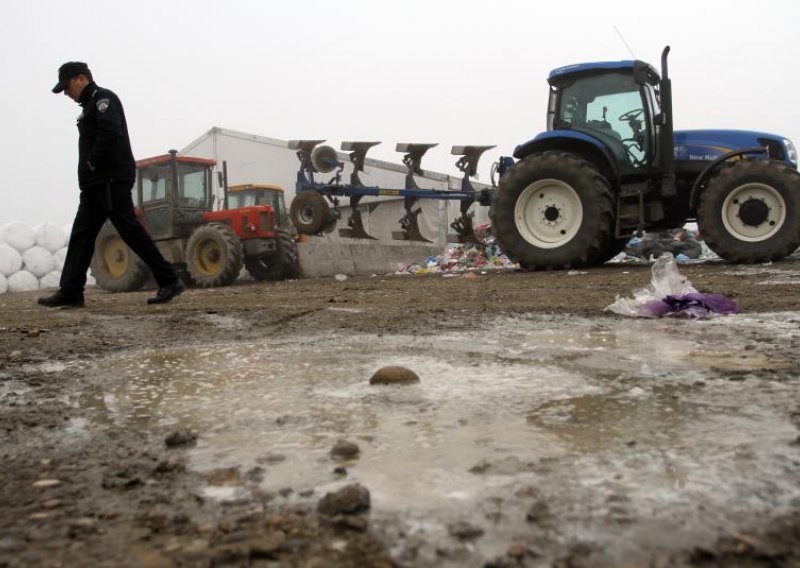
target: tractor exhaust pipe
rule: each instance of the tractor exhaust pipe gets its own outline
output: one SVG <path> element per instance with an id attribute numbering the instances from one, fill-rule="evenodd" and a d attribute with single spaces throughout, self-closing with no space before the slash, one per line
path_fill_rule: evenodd
<path id="1" fill-rule="evenodd" d="M 661 154 L 662 170 L 661 195 L 666 196 L 674 196 L 677 192 L 675 180 L 674 141 L 673 109 L 672 102 L 671 81 L 668 74 L 668 55 L 671 47 L 666 46 L 662 52 L 661 61 L 661 79 L 659 87 L 661 108 Z"/>

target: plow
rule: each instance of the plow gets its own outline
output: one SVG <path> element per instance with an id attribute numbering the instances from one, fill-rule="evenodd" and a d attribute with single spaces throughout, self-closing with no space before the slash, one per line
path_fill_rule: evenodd
<path id="1" fill-rule="evenodd" d="M 451 154 L 460 156 L 455 166 L 462 172 L 461 187 L 457 190 L 420 188 L 415 177 L 424 174 L 420 164 L 426 152 L 439 144 L 431 143 L 397 143 L 396 150 L 404 154 L 402 161 L 407 170 L 403 188 L 389 188 L 365 185 L 358 174 L 364 171 L 367 151 L 381 142 L 374 141 L 347 141 L 342 143 L 341 150 L 348 152 L 353 169 L 348 183 L 343 182 L 344 162 L 339 160 L 337 151 L 331 146 L 321 145 L 324 140 L 294 140 L 289 142 L 289 148 L 296 150 L 300 165 L 297 175 L 296 195 L 291 205 L 290 213 L 293 223 L 300 233 L 314 235 L 332 227 L 342 216 L 341 207 L 349 207 L 351 212 L 347 222 L 347 228 L 340 229 L 339 236 L 356 239 L 377 240 L 365 230 L 362 208 L 371 206 L 360 202 L 364 197 L 386 197 L 403 198 L 404 214 L 398 221 L 401 230 L 392 232 L 393 239 L 409 241 L 432 242 L 421 234 L 419 224 L 420 200 L 427 199 L 460 201 L 460 214 L 449 226 L 455 231 L 447 240 L 460 243 L 479 242 L 474 232 L 473 213 L 469 210 L 475 202 L 489 206 L 491 198 L 489 189 L 475 189 L 470 179 L 476 175 L 479 161 L 483 153 L 496 146 L 452 146 Z M 315 180 L 317 174 L 333 173 L 333 177 L 324 182 Z"/>

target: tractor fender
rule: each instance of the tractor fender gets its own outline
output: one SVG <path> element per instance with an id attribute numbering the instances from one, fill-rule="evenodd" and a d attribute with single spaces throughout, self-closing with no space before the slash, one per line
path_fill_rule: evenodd
<path id="1" fill-rule="evenodd" d="M 516 147 L 513 155 L 518 161 L 532 154 L 547 151 L 562 151 L 574 154 L 594 164 L 608 180 L 612 187 L 620 187 L 620 174 L 618 164 L 612 153 L 607 146 L 595 138 L 584 133 L 568 130 L 556 130 L 541 133 L 531 140 Z"/>
<path id="2" fill-rule="evenodd" d="M 689 203 L 691 210 L 695 211 L 699 203 L 700 187 L 711 175 L 714 171 L 726 161 L 738 156 L 743 156 L 751 154 L 766 154 L 767 150 L 763 147 L 753 147 L 735 150 L 724 154 L 713 161 L 701 171 L 693 183 L 689 199 Z"/>

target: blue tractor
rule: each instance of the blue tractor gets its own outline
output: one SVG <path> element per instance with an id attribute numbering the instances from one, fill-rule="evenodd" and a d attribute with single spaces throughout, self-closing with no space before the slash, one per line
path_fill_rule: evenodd
<path id="1" fill-rule="evenodd" d="M 782 259 L 800 246 L 800 175 L 797 170 L 797 152 L 791 141 L 776 134 L 733 130 L 673 131 L 671 84 L 667 71 L 668 46 L 662 52 L 660 76 L 654 67 L 638 60 L 579 64 L 555 69 L 548 77 L 550 89 L 546 131 L 516 148 L 512 158 L 501 158 L 499 165 L 500 181 L 490 209 L 494 232 L 504 251 L 528 270 L 587 266 L 605 262 L 621 251 L 629 237 L 637 231 L 675 228 L 695 219 L 708 246 L 729 263 L 753 263 Z"/>

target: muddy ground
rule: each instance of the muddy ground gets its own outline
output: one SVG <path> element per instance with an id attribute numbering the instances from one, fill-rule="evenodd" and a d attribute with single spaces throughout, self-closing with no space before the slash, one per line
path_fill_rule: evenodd
<path id="1" fill-rule="evenodd" d="M 459 329 L 479 328 L 486 318 L 507 314 L 573 314 L 589 318 L 622 319 L 603 310 L 619 294 L 626 295 L 650 282 L 649 266 L 611 265 L 572 274 L 564 272 L 501 272 L 445 278 L 440 275 L 352 277 L 342 282 L 330 278 L 268 283 L 244 282 L 221 290 L 190 290 L 169 306 L 146 307 L 147 292 L 113 294 L 90 289 L 84 309 L 48 310 L 35 305 L 35 293 L 7 294 L 0 297 L 0 566 L 380 566 L 424 564 L 407 553 L 397 555 L 391 527 L 375 531 L 364 496 L 355 491 L 321 515 L 314 499 L 293 506 L 269 492 L 255 492 L 245 499 L 220 502 L 199 495 L 200 475 L 187 467 L 186 455 L 192 448 L 192 439 L 166 438 L 171 432 L 125 428 L 109 424 L 82 430 L 82 436 L 72 436 L 76 426 L 92 422 L 91 409 L 81 403 L 99 389 L 104 378 L 65 363 L 98 360 L 127 350 L 261 340 L 311 331 L 335 334 L 391 333 L 433 335 Z M 789 510 L 732 532 L 727 526 L 707 546 L 678 542 L 644 560 L 639 556 L 621 564 L 636 566 L 800 565 L 800 510 L 795 502 Z M 800 311 L 800 286 L 786 279 L 800 279 L 800 258 L 768 266 L 734 267 L 716 263 L 680 267 L 698 289 L 734 297 L 745 313 Z M 507 552 L 491 560 L 470 555 L 471 547 L 463 546 L 449 564 L 506 566 L 571 565 L 604 565 L 603 553 L 578 540 L 549 542 L 540 533 L 537 546 L 509 541 Z M 226 315 L 242 325 L 209 326 L 208 314 Z M 783 380 L 797 380 L 800 362 L 795 355 L 792 366 L 778 371 Z M 520 532 L 537 533 L 536 514 L 519 519 Z M 621 521 L 616 529 L 620 540 L 633 538 L 630 523 Z M 455 539 L 470 540 L 469 525 L 450 532 Z M 330 306 L 359 308 L 346 318 Z M 791 419 L 800 426 L 800 401 Z M 800 479 L 800 467 L 794 462 L 794 474 Z M 444 561 L 449 547 L 440 545 Z M 791 355 L 796 346 L 782 346 Z"/>

